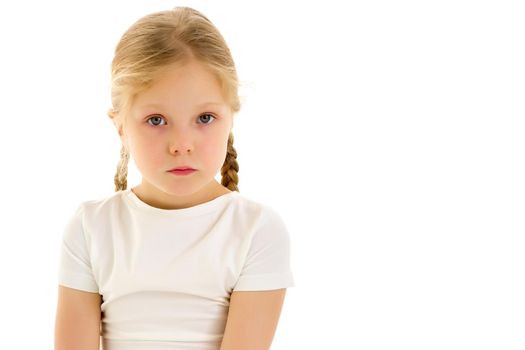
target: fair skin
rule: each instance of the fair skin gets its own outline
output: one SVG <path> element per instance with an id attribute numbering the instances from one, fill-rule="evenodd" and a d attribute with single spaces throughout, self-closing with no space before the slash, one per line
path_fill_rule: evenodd
<path id="1" fill-rule="evenodd" d="M 139 94 L 132 104 L 125 129 L 115 123 L 123 144 L 129 150 L 143 177 L 141 184 L 131 190 L 144 202 L 155 207 L 165 209 L 181 209 L 204 203 L 231 191 L 215 181 L 214 177 L 220 170 L 226 156 L 228 137 L 233 124 L 231 110 L 224 100 L 217 79 L 201 65 L 193 61 L 181 67 L 172 66 L 147 90 Z M 220 350 L 269 350 L 277 326 L 285 296 L 286 289 L 262 291 L 235 291 L 231 293 L 228 315 Z M 59 286 L 55 331 L 55 350 L 99 350 L 102 295 Z M 182 165 L 188 165 L 198 170 L 191 175 L 178 177 L 166 171 Z M 111 111 L 107 114 L 115 121 L 117 116 Z"/>
<path id="2" fill-rule="evenodd" d="M 175 65 L 167 70 L 149 89 L 139 94 L 132 104 L 127 131 L 120 133 L 122 142 L 128 147 L 143 177 L 142 184 L 132 190 L 143 201 L 158 208 L 169 209 L 185 208 L 208 201 L 230 191 L 219 184 L 213 178 L 223 165 L 227 149 L 227 140 L 233 124 L 231 110 L 221 94 L 219 83 L 214 76 L 195 60 L 181 67 Z M 286 289 L 264 291 L 247 291 L 231 292 L 229 313 L 220 350 L 261 349 L 269 349 L 275 332 L 283 303 Z M 199 170 L 192 175 L 184 177 L 175 177 L 165 171 L 179 165 L 188 165 Z M 205 114 L 210 114 L 217 119 L 213 120 Z"/>
<path id="3" fill-rule="evenodd" d="M 220 350 L 269 350 L 278 324 L 285 296 L 286 288 L 281 289 L 261 291 L 233 291 L 230 297 L 230 302 L 228 316 L 223 338 L 221 343 Z"/>
<path id="4" fill-rule="evenodd" d="M 101 310 L 102 296 L 97 293 L 83 291 L 59 285 L 55 323 L 54 350 L 99 350 L 100 342 Z"/>
<path id="5" fill-rule="evenodd" d="M 228 137 L 233 125 L 233 118 L 231 110 L 224 98 L 217 78 L 197 61 L 192 60 L 182 66 L 173 64 L 167 67 L 148 89 L 138 94 L 133 101 L 128 114 L 122 117 L 127 118 L 126 128 L 116 125 L 123 144 L 129 151 L 142 175 L 142 183 L 131 190 L 144 202 L 155 207 L 165 209 L 179 209 L 191 207 L 206 202 L 231 191 L 216 181 L 215 176 L 220 170 L 226 157 Z M 167 171 L 178 166 L 189 166 L 198 170 L 191 175 L 177 176 Z M 111 110 L 108 115 L 113 118 Z"/>

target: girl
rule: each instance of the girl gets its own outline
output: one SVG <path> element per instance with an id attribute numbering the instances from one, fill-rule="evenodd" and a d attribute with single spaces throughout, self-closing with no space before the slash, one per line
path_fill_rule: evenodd
<path id="1" fill-rule="evenodd" d="M 106 198 L 82 202 L 67 223 L 63 236 L 59 269 L 59 288 L 55 330 L 55 349 L 85 349 L 126 350 L 195 349 L 204 350 L 269 349 L 275 332 L 287 288 L 294 285 L 290 264 L 290 240 L 285 224 L 278 213 L 268 206 L 241 196 L 238 191 L 238 166 L 232 140 L 233 115 L 240 110 L 237 74 L 228 46 L 215 26 L 202 13 L 187 7 L 177 7 L 172 10 L 154 13 L 141 18 L 126 31 L 117 45 L 112 63 L 112 108 L 108 113 L 122 141 L 121 157 L 115 177 L 116 193 Z M 127 163 L 131 154 L 142 176 L 142 183 L 127 190 Z M 220 185 L 214 178 L 220 169 L 222 176 Z"/>

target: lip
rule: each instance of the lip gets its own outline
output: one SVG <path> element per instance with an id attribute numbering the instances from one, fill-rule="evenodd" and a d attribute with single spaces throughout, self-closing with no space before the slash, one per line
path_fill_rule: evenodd
<path id="1" fill-rule="evenodd" d="M 171 171 L 169 172 L 176 171 L 193 170 L 197 170 L 189 166 L 179 166 L 181 167 L 174 168 L 168 171 Z"/>
<path id="2" fill-rule="evenodd" d="M 182 170 L 176 169 L 177 170 L 172 170 L 168 171 L 172 174 L 177 175 L 188 175 L 193 173 L 197 171 L 194 169 L 186 169 Z"/>

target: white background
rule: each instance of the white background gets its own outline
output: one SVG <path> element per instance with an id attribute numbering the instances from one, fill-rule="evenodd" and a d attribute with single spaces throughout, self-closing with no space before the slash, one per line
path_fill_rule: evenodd
<path id="1" fill-rule="evenodd" d="M 242 195 L 273 205 L 287 222 L 292 241 L 292 264 L 296 285 L 288 291 L 272 349 L 507 349 L 525 348 L 524 217 L 524 100 L 525 86 L 524 12 L 519 1 L 331 1 L 313 2 L 267 1 L 261 2 L 197 1 L 117 1 L 95 2 L 22 1 L 0 4 L 0 121 L 2 204 L 0 257 L 2 316 L 1 349 L 51 349 L 53 345 L 59 251 L 63 226 L 80 202 L 113 194 L 113 180 L 121 143 L 109 118 L 109 69 L 115 45 L 125 30 L 144 14 L 181 5 L 193 6 L 211 19 L 228 41 L 241 79 L 243 104 L 234 128 Z M 140 175 L 130 166 L 129 187 L 140 183 Z"/>

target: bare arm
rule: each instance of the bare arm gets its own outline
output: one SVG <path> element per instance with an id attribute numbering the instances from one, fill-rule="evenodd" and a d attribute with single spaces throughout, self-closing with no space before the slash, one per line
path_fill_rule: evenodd
<path id="1" fill-rule="evenodd" d="M 228 317 L 220 350 L 269 350 L 271 345 L 276 329 L 284 300 L 286 289 L 276 289 L 278 290 L 258 291 L 244 291 L 232 292 L 230 299 L 230 303 Z"/>
<path id="2" fill-rule="evenodd" d="M 100 346 L 100 331 L 101 311 L 100 307 L 102 298 L 100 294 L 83 291 L 59 285 L 58 299 L 56 315 L 55 332 L 55 350 L 99 350 Z"/>

